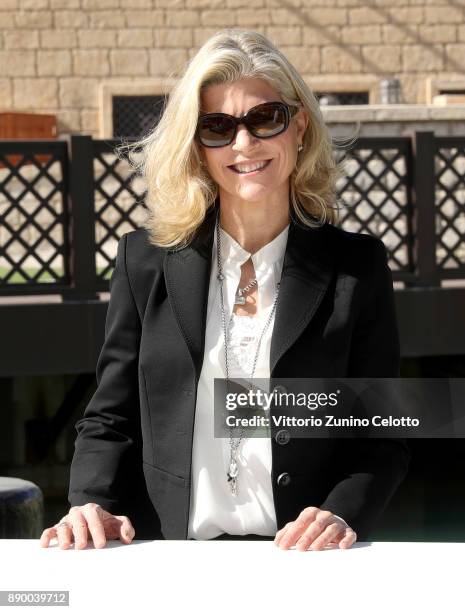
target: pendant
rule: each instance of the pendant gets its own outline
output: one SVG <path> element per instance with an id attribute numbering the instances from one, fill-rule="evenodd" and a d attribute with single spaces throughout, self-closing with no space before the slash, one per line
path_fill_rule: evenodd
<path id="1" fill-rule="evenodd" d="M 229 470 L 227 474 L 228 478 L 228 481 L 230 484 L 232 494 L 235 496 L 237 495 L 237 485 L 238 467 L 236 461 L 233 459 L 230 463 L 230 465 Z"/>

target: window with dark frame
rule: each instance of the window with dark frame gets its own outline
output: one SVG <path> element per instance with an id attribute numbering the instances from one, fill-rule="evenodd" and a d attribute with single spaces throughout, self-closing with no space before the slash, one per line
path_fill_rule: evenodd
<path id="1" fill-rule="evenodd" d="M 324 92 L 314 92 L 320 104 L 343 105 L 360 105 L 369 104 L 369 91 L 347 92 L 334 92 L 326 91 Z"/>
<path id="2" fill-rule="evenodd" d="M 162 114 L 165 100 L 165 95 L 150 95 L 130 96 L 117 95 L 112 97 L 113 131 L 113 137 L 118 138 L 140 138 L 147 134 L 158 122 Z"/>

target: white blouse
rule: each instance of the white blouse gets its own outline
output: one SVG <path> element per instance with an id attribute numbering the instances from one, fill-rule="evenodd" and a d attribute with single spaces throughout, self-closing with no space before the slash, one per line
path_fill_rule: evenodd
<path id="1" fill-rule="evenodd" d="M 224 355 L 224 338 L 221 319 L 220 284 L 217 278 L 217 249 L 215 232 L 212 253 L 212 263 L 208 299 L 204 357 L 197 393 L 192 456 L 192 476 L 188 539 L 212 539 L 223 533 L 238 535 L 252 534 L 274 536 L 277 530 L 271 479 L 271 438 L 244 437 L 237 450 L 239 469 L 237 483 L 238 495 L 233 497 L 227 478 L 230 455 L 229 438 L 215 438 L 213 413 L 214 397 L 214 378 L 226 378 Z M 271 311 L 276 292 L 276 285 L 280 281 L 289 228 L 289 224 L 278 236 L 252 255 L 246 251 L 220 227 L 221 237 L 225 311 L 228 328 L 228 354 L 229 378 L 250 378 L 258 340 Z M 251 256 L 258 284 L 259 310 L 257 316 L 240 316 L 233 313 L 234 297 L 240 281 L 241 267 Z M 253 379 L 269 379 L 270 344 L 274 323 L 274 315 L 262 339 Z"/>

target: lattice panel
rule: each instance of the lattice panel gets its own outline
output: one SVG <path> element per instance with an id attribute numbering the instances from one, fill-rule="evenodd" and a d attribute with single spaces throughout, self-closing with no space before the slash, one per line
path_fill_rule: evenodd
<path id="1" fill-rule="evenodd" d="M 441 268 L 442 276 L 447 276 L 447 271 L 465 271 L 465 145 L 460 147 L 450 148 L 440 148 L 437 152 L 435 158 L 436 187 L 435 192 L 436 218 L 436 265 Z"/>
<path id="2" fill-rule="evenodd" d="M 46 154 L 38 154 L 30 152 L 8 154 L 0 148 L 0 285 L 62 284 L 70 282 L 64 255 L 68 252 L 66 196 L 66 169 L 64 165 L 65 143 L 62 147 L 45 148 Z"/>
<path id="3" fill-rule="evenodd" d="M 114 266 L 118 240 L 124 234 L 140 227 L 146 215 L 146 208 L 144 202 L 146 190 L 143 178 L 135 176 L 127 160 L 120 160 L 109 145 L 106 150 L 96 151 L 94 162 L 96 233 L 96 264 L 97 276 L 99 280 L 108 280 L 111 276 Z"/>
<path id="4" fill-rule="evenodd" d="M 375 149 L 355 148 L 346 153 L 346 175 L 338 182 L 338 191 L 340 202 L 340 226 L 344 229 L 353 232 L 370 234 L 382 239 L 389 252 L 389 264 L 392 271 L 411 272 L 411 234 L 409 230 L 411 219 L 411 211 L 409 200 L 407 158 L 405 152 L 395 148 Z"/>

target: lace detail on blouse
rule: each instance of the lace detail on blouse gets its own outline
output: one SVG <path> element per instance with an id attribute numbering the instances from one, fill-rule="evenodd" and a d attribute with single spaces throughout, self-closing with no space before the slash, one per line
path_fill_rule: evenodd
<path id="1" fill-rule="evenodd" d="M 257 349 L 258 341 L 262 330 L 263 322 L 261 316 L 242 316 L 232 313 L 228 329 L 228 359 L 231 370 L 230 374 L 234 376 L 237 371 L 245 377 L 249 377 L 252 371 L 254 361 Z"/>

